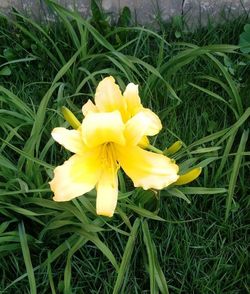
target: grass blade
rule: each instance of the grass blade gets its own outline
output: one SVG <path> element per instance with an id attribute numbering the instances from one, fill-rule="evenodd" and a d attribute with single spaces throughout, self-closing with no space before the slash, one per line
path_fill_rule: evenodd
<path id="1" fill-rule="evenodd" d="M 72 293 L 71 284 L 71 277 L 72 279 L 71 270 L 71 259 L 75 252 L 85 245 L 88 240 L 83 237 L 80 237 L 79 239 L 70 250 L 67 257 L 67 261 L 64 272 L 64 294 L 70 294 Z"/>
<path id="2" fill-rule="evenodd" d="M 161 221 L 165 221 L 165 220 L 154 213 L 146 209 L 139 207 L 135 205 L 129 204 L 124 205 L 126 204 L 123 205 L 130 209 L 134 211 L 136 213 L 144 217 L 146 217 L 150 219 Z"/>
<path id="3" fill-rule="evenodd" d="M 228 159 L 229 154 L 234 142 L 235 136 L 237 132 L 238 129 L 236 129 L 230 136 L 228 139 L 225 149 L 223 153 L 222 160 L 221 158 L 220 164 L 218 168 L 214 177 L 214 182 L 216 182 L 220 177 L 222 173 L 222 171 Z"/>
<path id="4" fill-rule="evenodd" d="M 150 285 L 150 293 L 157 293 L 156 276 L 155 267 L 156 269 L 155 256 L 154 251 L 153 244 L 148 226 L 148 224 L 146 220 L 145 220 L 143 221 L 142 222 L 142 226 L 144 245 L 145 243 L 148 258 L 149 266 Z"/>
<path id="5" fill-rule="evenodd" d="M 203 87 L 202 87 L 190 82 L 189 84 L 195 88 L 212 97 L 216 99 L 221 102 L 225 103 L 228 107 L 229 108 L 233 111 L 234 114 L 236 119 L 238 119 L 239 116 L 238 115 L 237 111 L 224 99 L 219 95 L 218 94 L 211 91 Z"/>
<path id="6" fill-rule="evenodd" d="M 168 287 L 164 274 L 160 266 L 159 259 L 158 261 L 156 247 L 151 237 L 150 230 L 149 232 L 148 224 L 146 220 L 145 219 L 142 223 L 143 237 L 144 243 L 146 246 L 148 257 L 149 263 L 150 285 L 150 293 L 158 293 L 157 285 L 161 293 L 165 294 L 169 294 Z"/>
<path id="7" fill-rule="evenodd" d="M 145 219 L 142 223 L 142 227 L 144 244 L 145 244 L 147 252 L 149 264 L 150 284 L 150 293 L 158 293 L 158 287 L 160 291 L 160 292 L 164 294 L 168 294 L 169 293 L 167 283 L 164 275 L 159 263 L 157 256 L 156 248 L 151 236 L 148 226 L 148 224 L 146 220 Z"/>
<path id="8" fill-rule="evenodd" d="M 249 131 L 247 131 L 245 130 L 242 135 L 241 139 L 235 158 L 233 165 L 232 171 L 229 182 L 228 192 L 228 196 L 226 201 L 226 205 L 225 220 L 227 220 L 228 219 L 232 204 L 233 196 L 236 184 L 236 183 L 240 168 L 242 159 L 243 157 L 242 153 L 244 152 L 248 136 Z"/>
<path id="9" fill-rule="evenodd" d="M 120 267 L 118 271 L 118 275 L 116 280 L 113 292 L 113 294 L 118 294 L 120 290 L 120 289 L 124 283 L 124 278 L 128 269 L 130 261 L 133 251 L 137 235 L 138 229 L 140 224 L 140 220 L 141 219 L 137 218 L 134 223 L 129 237 L 125 248 Z"/>
<path id="10" fill-rule="evenodd" d="M 196 194 L 205 195 L 222 194 L 227 192 L 227 189 L 223 188 L 214 188 L 196 187 L 180 187 L 179 190 L 185 194 Z"/>
<path id="11" fill-rule="evenodd" d="M 31 260 L 30 253 L 27 240 L 25 229 L 23 222 L 18 225 L 20 241 L 23 255 L 24 260 L 28 277 L 30 289 L 30 293 L 32 294 L 36 294 L 37 292 L 36 287 L 36 283 L 35 279 L 34 272 Z"/>

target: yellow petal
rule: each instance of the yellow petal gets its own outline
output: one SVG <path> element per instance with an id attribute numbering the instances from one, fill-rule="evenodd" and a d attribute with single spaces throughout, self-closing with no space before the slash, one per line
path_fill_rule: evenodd
<path id="1" fill-rule="evenodd" d="M 98 111 L 97 108 L 91 100 L 89 100 L 83 105 L 82 110 L 82 112 L 85 117 L 89 112 L 96 112 Z"/>
<path id="2" fill-rule="evenodd" d="M 151 136 L 155 135 L 159 132 L 162 127 L 161 122 L 157 115 L 152 112 L 151 110 L 147 109 L 144 110 L 139 112 L 130 119 L 127 122 L 125 126 L 125 134 L 126 140 L 129 144 L 133 145 L 137 145 L 141 140 L 144 136 Z"/>
<path id="3" fill-rule="evenodd" d="M 123 118 L 126 114 L 126 104 L 119 87 L 115 82 L 114 78 L 110 76 L 105 78 L 98 84 L 95 95 L 95 103 L 97 107 L 100 112 L 111 112 L 116 110 L 120 111 L 120 112 Z"/>
<path id="4" fill-rule="evenodd" d="M 134 115 L 144 107 L 142 106 L 138 91 L 138 85 L 132 84 L 134 83 L 129 83 L 126 88 L 123 94 L 123 96 L 125 99 L 127 106 L 127 110 L 129 114 L 129 117 L 131 117 Z"/>
<path id="5" fill-rule="evenodd" d="M 53 139 L 60 144 L 70 151 L 74 153 L 81 154 L 85 152 L 86 146 L 84 146 L 84 145 L 80 129 L 78 130 L 69 130 L 65 128 L 61 127 L 57 127 L 59 128 L 54 128 L 51 134 L 52 134 Z"/>
<path id="6" fill-rule="evenodd" d="M 101 215 L 111 217 L 113 216 L 117 203 L 118 193 L 118 189 L 117 168 L 117 164 L 115 163 L 114 162 L 112 166 L 106 168 L 103 172 L 98 182 L 97 186 L 97 190 L 96 209 L 98 215 Z"/>
<path id="7" fill-rule="evenodd" d="M 148 147 L 150 144 L 149 140 L 148 140 L 147 136 L 143 136 L 139 142 L 138 141 L 138 146 L 139 146 L 144 149 Z"/>
<path id="8" fill-rule="evenodd" d="M 104 113 L 91 113 L 87 115 L 83 121 L 82 126 L 82 134 L 83 140 L 88 147 L 95 147 L 102 144 L 112 142 L 123 145 L 125 144 L 124 130 L 125 126 L 122 121 L 121 114 L 117 111 L 112 112 Z"/>
<path id="9" fill-rule="evenodd" d="M 85 193 L 93 189 L 95 186 L 100 176 L 100 163 L 98 159 L 99 155 L 98 150 L 95 150 L 95 152 L 87 152 L 83 155 L 73 155 L 69 160 L 65 161 L 63 165 L 56 167 L 54 171 L 54 176 L 53 180 L 49 183 L 52 191 L 54 192 L 53 200 L 58 201 L 68 201 Z"/>
<path id="10" fill-rule="evenodd" d="M 118 146 L 120 147 L 116 147 L 117 151 L 117 156 L 118 160 L 126 174 L 131 178 L 134 183 L 135 187 L 141 187 L 146 190 L 152 188 L 157 189 L 161 189 L 177 181 L 179 176 L 177 174 L 179 169 L 177 165 L 173 163 L 170 159 L 163 155 L 151 152 L 144 150 L 139 147 L 135 146 L 130 146 L 122 147 Z"/>
<path id="11" fill-rule="evenodd" d="M 202 168 L 198 167 L 199 168 L 195 168 L 186 173 L 182 175 L 180 175 L 179 179 L 173 184 L 175 185 L 183 185 L 191 182 L 195 180 L 200 174 L 202 170 Z"/>

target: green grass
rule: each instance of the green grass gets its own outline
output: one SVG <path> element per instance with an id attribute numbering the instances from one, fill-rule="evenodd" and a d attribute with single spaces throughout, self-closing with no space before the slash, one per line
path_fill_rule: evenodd
<path id="1" fill-rule="evenodd" d="M 247 214 L 249 207 L 249 152 L 248 134 L 250 110 L 249 95 L 249 54 L 242 54 L 238 45 L 239 36 L 248 20 L 244 17 L 213 27 L 199 28 L 195 32 L 189 33 L 175 23 L 169 24 L 160 23 L 160 28 L 158 32 L 138 26 L 129 26 L 129 14 L 126 9 L 121 15 L 118 26 L 110 25 L 105 15 L 93 4 L 93 18 L 88 21 L 48 1 L 52 10 L 57 16 L 57 22 L 40 25 L 17 13 L 12 20 L 0 19 L 0 184 L 0 293 L 169 293 L 249 293 L 249 283 L 247 276 L 249 267 L 248 248 L 249 244 Z M 110 219 L 95 216 L 95 196 L 93 192 L 67 203 L 53 203 L 48 181 L 53 177 L 53 168 L 68 158 L 69 154 L 52 140 L 50 133 L 55 126 L 68 126 L 62 117 L 61 106 L 69 107 L 81 119 L 80 108 L 87 99 L 92 98 L 98 82 L 107 75 L 113 75 L 123 90 L 128 82 L 140 83 L 140 95 L 144 105 L 153 109 L 160 117 L 164 127 L 153 143 L 159 148 L 165 148 L 177 140 L 183 141 L 184 147 L 174 156 L 183 173 L 193 166 L 203 166 L 203 171 L 199 178 L 191 185 L 161 191 L 159 201 L 152 192 L 133 191 L 131 183 L 119 176 L 121 192 L 116 215 Z M 154 202 L 150 204 L 141 201 L 153 197 Z"/>

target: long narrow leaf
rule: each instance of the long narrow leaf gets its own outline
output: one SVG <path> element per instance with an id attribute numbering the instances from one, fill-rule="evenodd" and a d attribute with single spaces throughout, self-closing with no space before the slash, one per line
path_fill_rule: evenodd
<path id="1" fill-rule="evenodd" d="M 113 294 L 118 294 L 120 290 L 120 289 L 124 283 L 124 278 L 128 270 L 130 260 L 133 252 L 136 239 L 138 230 L 140 224 L 140 220 L 141 219 L 137 218 L 134 223 L 131 231 L 130 236 L 127 242 L 122 259 L 122 261 L 120 267 L 118 271 L 118 275 L 116 280 L 113 292 Z"/>
<path id="2" fill-rule="evenodd" d="M 145 219 L 143 222 L 142 220 L 142 226 L 144 245 L 145 243 L 148 258 L 149 266 L 150 285 L 150 293 L 157 293 L 156 277 L 156 273 L 155 269 L 156 267 L 154 250 L 152 241 L 150 233 L 147 222 Z"/>
<path id="3" fill-rule="evenodd" d="M 226 201 L 226 205 L 225 220 L 227 220 L 228 219 L 232 204 L 233 197 L 237 179 L 238 176 L 241 163 L 243 157 L 242 152 L 244 152 L 248 136 L 249 131 L 247 131 L 245 130 L 242 135 L 241 139 L 233 165 L 232 171 L 229 182 L 228 192 L 228 196 Z"/>
<path id="4" fill-rule="evenodd" d="M 25 228 L 23 223 L 20 223 L 18 227 L 19 231 L 20 240 L 22 251 L 28 277 L 30 289 L 30 293 L 32 294 L 36 294 L 37 292 L 36 287 L 36 283 L 34 273 L 34 271 L 31 260 L 29 248 L 26 235 Z"/>

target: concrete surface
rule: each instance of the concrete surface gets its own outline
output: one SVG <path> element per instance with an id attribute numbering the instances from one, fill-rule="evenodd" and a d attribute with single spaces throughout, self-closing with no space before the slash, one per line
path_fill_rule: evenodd
<path id="1" fill-rule="evenodd" d="M 163 20 L 166 21 L 170 20 L 172 16 L 179 15 L 184 15 L 187 21 L 190 26 L 207 24 L 208 18 L 213 21 L 218 21 L 223 18 L 221 14 L 223 10 L 225 15 L 237 16 L 243 13 L 249 13 L 250 9 L 250 0 L 101 0 L 102 9 L 115 18 L 124 6 L 129 7 L 135 20 L 141 24 L 154 24 L 156 19 L 160 15 Z M 49 17 L 44 0 L 0 0 L 0 11 L 7 13 L 14 7 L 19 10 L 24 12 L 28 15 L 41 20 Z M 72 10 L 77 9 L 85 18 L 90 15 L 90 0 L 57 0 L 58 3 Z"/>
<path id="2" fill-rule="evenodd" d="M 187 22 L 192 25 L 196 24 L 205 25 L 208 21 L 213 22 L 217 22 L 224 19 L 228 17 L 233 18 L 231 17 L 236 17 L 242 14 L 249 14 L 250 10 L 250 0 L 185 0 L 183 4 L 183 14 Z"/>

